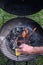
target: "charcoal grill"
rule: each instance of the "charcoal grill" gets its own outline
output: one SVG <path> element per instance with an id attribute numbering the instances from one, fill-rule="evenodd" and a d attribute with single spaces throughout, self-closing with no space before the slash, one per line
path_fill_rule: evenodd
<path id="1" fill-rule="evenodd" d="M 43 35 L 43 30 L 41 26 L 33 20 L 26 18 L 24 17 L 27 15 L 33 14 L 39 11 L 43 8 L 43 4 L 41 0 L 37 1 L 31 0 L 27 1 L 29 0 L 0 0 L 0 7 L 7 12 L 12 14 L 19 15 L 19 17 L 14 19 L 12 19 L 8 21 L 6 22 L 8 23 L 6 23 L 1 27 L 0 32 L 0 48 L 2 52 L 8 59 L 7 63 L 5 64 L 8 65 L 9 61 L 12 60 L 14 64 L 12 65 L 16 65 L 16 61 L 21 61 L 19 62 L 23 61 L 27 63 L 25 64 L 27 65 L 29 60 L 32 60 L 38 56 L 40 55 L 37 55 L 35 54 L 36 55 L 32 54 L 34 55 L 23 54 L 19 56 L 16 56 L 15 53 L 15 49 L 17 45 L 16 42 L 18 43 L 18 42 L 17 42 L 19 38 L 20 41 L 23 40 L 24 42 L 26 42 L 26 44 L 34 46 L 42 46 L 43 44 L 43 37 L 42 39 Z M 25 41 L 24 40 L 25 39 L 21 37 L 21 33 L 22 35 L 21 31 L 22 32 L 26 29 L 24 28 L 28 29 L 29 32 L 27 33 L 31 35 L 29 39 L 26 37 Z M 36 28 L 36 30 L 33 34 L 33 29 Z M 20 18 L 20 16 L 23 16 L 23 18 Z M 19 45 L 21 44 L 21 42 L 19 42 L 20 44 Z M 16 32 L 15 30 L 16 28 Z M 19 36 L 20 34 L 20 38 Z M 14 38 L 15 36 L 15 40 Z M 34 65 L 34 63 L 32 64 Z"/>
<path id="2" fill-rule="evenodd" d="M 35 34 L 32 34 L 32 35 L 29 40 L 29 42 L 27 39 L 28 42 L 25 44 L 28 44 L 29 43 L 30 39 L 33 40 L 29 45 L 36 46 L 42 46 L 43 45 L 43 41 L 42 36 L 43 38 L 42 34 L 43 36 L 43 30 L 41 26 L 33 20 L 26 18 L 15 18 L 17 19 L 12 19 L 8 21 L 7 20 L 7 24 L 6 22 L 2 28 L 1 27 L 0 34 L 0 38 L 2 39 L 1 46 L 1 50 L 4 55 L 9 59 L 14 60 L 12 61 L 28 61 L 33 59 L 39 55 L 24 55 L 26 54 L 18 56 L 15 55 L 15 51 L 14 50 L 16 46 L 15 40 L 16 40 L 17 41 L 16 39 L 17 39 L 18 36 L 19 37 L 19 33 L 17 33 L 17 31 L 21 31 L 20 33 L 21 35 L 21 33 L 24 29 L 25 28 L 27 28 L 28 29 L 30 34 L 31 34 L 35 26 L 36 28 L 37 26 L 37 30 L 33 33 Z M 14 38 L 15 36 L 16 38 L 14 41 Z M 14 47 L 13 49 L 13 45 L 14 43 Z M 14 35 L 16 34 L 17 36 Z M 16 29 L 16 32 L 15 31 Z M 11 37 L 10 38 L 10 36 L 11 36 Z M 26 41 L 25 40 L 25 42 L 26 42 Z M 14 62 L 14 63 L 15 63 L 16 62 Z M 18 34 L 18 35 L 17 35 L 17 34 Z"/>

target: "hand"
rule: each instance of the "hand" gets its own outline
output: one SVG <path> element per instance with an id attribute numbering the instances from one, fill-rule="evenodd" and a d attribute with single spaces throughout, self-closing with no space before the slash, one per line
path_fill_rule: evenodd
<path id="1" fill-rule="evenodd" d="M 18 51 L 22 54 L 35 54 L 33 52 L 34 48 L 32 46 L 25 44 L 21 44 L 23 45 L 19 46 L 19 50 Z"/>

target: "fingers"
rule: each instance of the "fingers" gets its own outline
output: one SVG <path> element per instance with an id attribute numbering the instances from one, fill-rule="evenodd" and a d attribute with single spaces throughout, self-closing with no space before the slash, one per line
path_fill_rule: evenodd
<path id="1" fill-rule="evenodd" d="M 23 53 L 22 49 L 20 49 L 17 51 L 21 53 L 19 54 L 23 54 Z"/>

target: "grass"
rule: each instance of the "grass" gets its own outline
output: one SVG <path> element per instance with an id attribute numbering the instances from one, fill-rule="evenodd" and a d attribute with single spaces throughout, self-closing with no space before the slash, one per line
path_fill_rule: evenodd
<path id="1" fill-rule="evenodd" d="M 4 23 L 9 20 L 13 18 L 17 18 L 18 16 L 11 14 L 10 14 L 6 12 L 0 8 L 0 28 L 3 24 Z M 36 13 L 36 14 L 25 16 L 28 18 L 30 18 L 36 21 L 37 22 L 43 27 L 43 8 L 41 11 Z M 7 59 L 0 51 L 0 65 L 5 65 L 5 64 L 7 60 Z M 43 56 L 38 57 L 38 60 L 34 61 L 38 64 L 36 65 L 43 65 Z M 32 62 L 30 60 L 30 64 L 32 65 Z M 23 63 L 22 63 L 23 65 L 25 64 Z M 4 20 L 4 21 L 3 22 L 3 20 Z"/>
<path id="2" fill-rule="evenodd" d="M 11 14 L 10 14 L 6 12 L 0 8 L 0 26 L 4 25 L 3 24 L 3 16 L 4 18 L 4 23 L 10 19 L 18 17 L 18 16 Z M 43 25 L 43 8 L 41 11 L 37 13 L 32 15 L 31 15 L 25 17 L 30 18 L 34 20 L 40 24 L 42 27 Z"/>

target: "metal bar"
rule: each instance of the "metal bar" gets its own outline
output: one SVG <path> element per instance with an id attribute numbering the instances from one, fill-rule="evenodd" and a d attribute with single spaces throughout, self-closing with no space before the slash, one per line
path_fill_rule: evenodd
<path id="1" fill-rule="evenodd" d="M 28 65 L 28 61 L 26 61 L 26 65 Z"/>
<path id="2" fill-rule="evenodd" d="M 5 65 L 9 65 L 8 64 L 10 60 L 8 59 Z"/>
<path id="3" fill-rule="evenodd" d="M 32 60 L 32 65 L 37 65 L 37 62 L 36 64 L 35 59 Z"/>
<path id="4" fill-rule="evenodd" d="M 16 65 L 16 61 L 15 62 L 14 60 L 13 65 Z"/>

